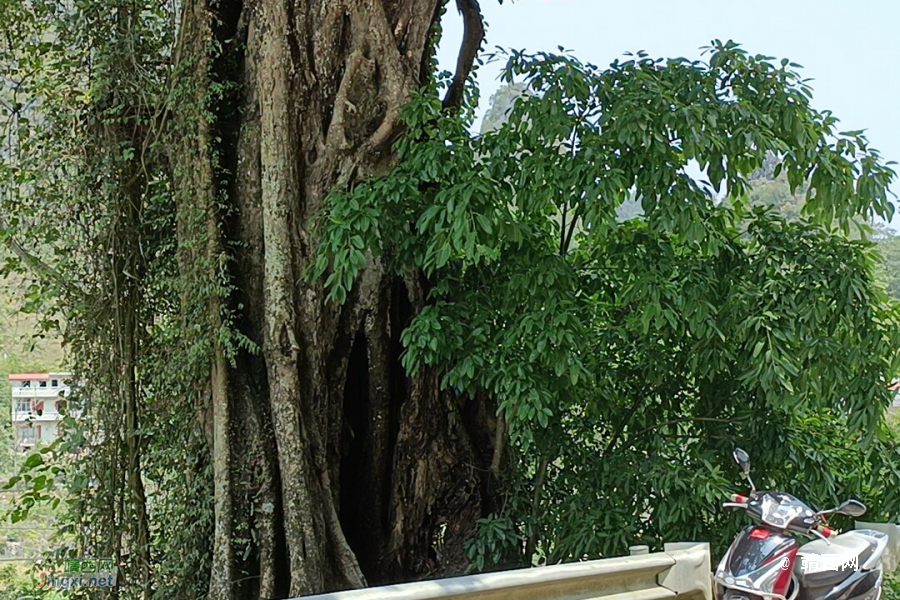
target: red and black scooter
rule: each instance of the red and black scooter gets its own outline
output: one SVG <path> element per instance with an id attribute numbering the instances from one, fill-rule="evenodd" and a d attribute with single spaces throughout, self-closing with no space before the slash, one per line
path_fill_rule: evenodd
<path id="1" fill-rule="evenodd" d="M 825 525 L 825 515 L 835 513 L 858 517 L 865 513 L 865 506 L 857 500 L 848 500 L 832 510 L 816 511 L 792 495 L 776 491 L 757 491 L 749 475 L 749 455 L 738 448 L 733 455 L 751 485 L 750 496 L 736 495 L 724 506 L 744 509 L 757 524 L 744 529 L 731 545 L 713 575 L 717 600 L 880 600 L 882 586 L 882 558 L 888 542 L 887 534 L 872 530 L 854 530 L 841 534 Z M 797 534 L 820 538 L 801 546 L 793 536 Z"/>

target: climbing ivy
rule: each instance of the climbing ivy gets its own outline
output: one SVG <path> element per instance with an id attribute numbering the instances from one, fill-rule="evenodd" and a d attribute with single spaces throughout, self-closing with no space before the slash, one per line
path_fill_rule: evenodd
<path id="1" fill-rule="evenodd" d="M 227 314 L 222 330 L 211 332 L 204 303 L 193 302 L 197 312 L 183 312 L 181 299 L 209 298 L 211 288 L 228 294 L 220 257 L 197 256 L 195 278 L 180 277 L 178 225 L 191 232 L 206 231 L 206 214 L 189 214 L 176 224 L 172 152 L 178 132 L 170 108 L 200 102 L 175 71 L 177 5 L 170 3 L 105 0 L 71 3 L 52 0 L 28 3 L 0 1 L 0 19 L 16 26 L 4 29 L 2 72 L 3 153 L 0 157 L 0 276 L 17 271 L 35 277 L 25 308 L 43 315 L 45 327 L 63 338 L 76 385 L 69 403 L 81 408 L 79 419 L 69 418 L 58 442 L 28 457 L 8 486 L 21 491 L 11 520 L 26 520 L 32 507 L 44 502 L 56 510 L 61 536 L 50 558 L 113 556 L 124 582 L 119 598 L 139 597 L 144 587 L 157 598 L 200 597 L 207 589 L 213 514 L 208 442 L 197 421 L 204 408 L 212 336 L 237 344 Z M 203 246 L 204 238 L 197 234 L 189 242 Z"/>

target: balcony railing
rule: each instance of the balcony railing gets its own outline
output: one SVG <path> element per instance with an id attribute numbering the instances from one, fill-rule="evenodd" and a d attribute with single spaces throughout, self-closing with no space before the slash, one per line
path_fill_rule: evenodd
<path id="1" fill-rule="evenodd" d="M 67 396 L 70 392 L 70 389 L 66 387 L 18 387 L 12 389 L 12 398 L 50 398 L 57 397 L 62 393 Z"/>
<path id="2" fill-rule="evenodd" d="M 62 419 L 62 413 L 58 411 L 55 407 L 46 407 L 40 414 L 34 410 L 19 410 L 14 406 L 12 412 L 12 421 L 17 422 L 22 422 L 30 420 L 39 421 L 57 421 Z M 73 409 L 69 411 L 69 415 L 76 418 L 80 417 L 81 411 L 77 409 Z"/>
<path id="3" fill-rule="evenodd" d="M 20 411 L 13 411 L 12 418 L 13 421 L 20 422 L 32 420 L 37 421 L 54 421 L 59 420 L 63 417 L 60 413 L 54 410 L 46 410 L 39 414 L 35 411 Z"/>

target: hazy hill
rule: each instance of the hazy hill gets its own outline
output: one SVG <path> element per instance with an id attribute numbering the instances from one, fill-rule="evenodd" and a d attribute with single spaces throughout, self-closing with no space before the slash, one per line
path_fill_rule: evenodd
<path id="1" fill-rule="evenodd" d="M 58 339 L 41 339 L 34 336 L 40 331 L 37 316 L 20 312 L 23 301 L 28 291 L 30 280 L 22 276 L 15 275 L 5 279 L 0 279 L 0 359 L 12 360 L 21 362 L 23 367 L 30 365 L 56 369 L 61 367 L 64 354 Z"/>

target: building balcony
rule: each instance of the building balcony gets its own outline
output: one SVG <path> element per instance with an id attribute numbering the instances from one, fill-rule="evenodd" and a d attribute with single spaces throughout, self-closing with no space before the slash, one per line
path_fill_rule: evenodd
<path id="1" fill-rule="evenodd" d="M 68 387 L 16 387 L 12 388 L 12 398 L 53 398 L 57 397 L 61 394 L 68 395 L 70 391 Z"/>
<path id="2" fill-rule="evenodd" d="M 12 413 L 12 421 L 17 423 L 30 421 L 39 422 L 50 422 L 62 420 L 62 415 L 55 410 L 45 410 L 39 415 L 34 411 L 14 411 Z"/>
<path id="3" fill-rule="evenodd" d="M 11 421 L 15 423 L 19 423 L 32 421 L 37 423 L 44 422 L 55 422 L 61 420 L 63 417 L 62 413 L 57 409 L 56 402 L 52 401 L 44 401 L 43 408 L 39 411 L 35 409 L 41 408 L 39 402 L 37 406 L 29 402 L 25 402 L 13 403 L 11 410 Z M 70 408 L 69 415 L 75 418 L 80 417 L 82 411 L 80 409 Z"/>

